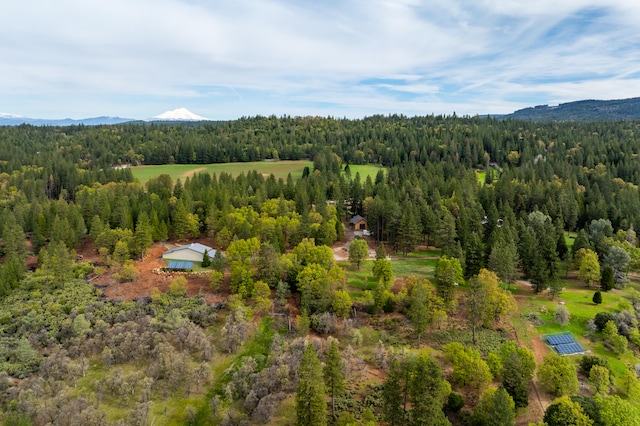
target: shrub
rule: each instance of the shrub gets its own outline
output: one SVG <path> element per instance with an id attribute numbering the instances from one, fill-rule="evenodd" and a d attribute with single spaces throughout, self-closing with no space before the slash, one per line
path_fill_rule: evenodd
<path id="1" fill-rule="evenodd" d="M 320 314 L 314 314 L 310 317 L 311 327 L 312 329 L 320 334 L 327 334 L 335 332 L 337 323 L 336 316 L 328 312 Z"/>
<path id="2" fill-rule="evenodd" d="M 385 297 L 382 307 L 384 313 L 390 313 L 394 312 L 395 308 L 395 301 L 392 293 L 391 293 L 387 291 L 384 295 Z"/>
<path id="3" fill-rule="evenodd" d="M 592 300 L 594 304 L 598 305 L 602 303 L 602 295 L 600 291 L 596 291 L 594 294 L 593 298 Z"/>
<path id="4" fill-rule="evenodd" d="M 606 368 L 610 371 L 610 365 L 608 359 L 599 356 L 593 355 L 584 355 L 580 361 L 579 364 L 580 371 L 586 375 L 589 375 L 592 367 L 597 365 Z"/>
<path id="5" fill-rule="evenodd" d="M 557 305 L 555 309 L 554 316 L 555 321 L 562 326 L 566 326 L 569 322 L 570 318 L 570 315 L 568 309 L 563 305 Z"/>
<path id="6" fill-rule="evenodd" d="M 445 406 L 445 410 L 453 412 L 457 412 L 461 410 L 464 405 L 464 398 L 460 393 L 453 391 L 448 396 L 447 402 Z"/>
<path id="7" fill-rule="evenodd" d="M 597 328 L 598 331 L 602 331 L 605 327 L 608 321 L 614 320 L 614 316 L 611 313 L 607 312 L 601 312 L 595 315 L 595 324 Z"/>

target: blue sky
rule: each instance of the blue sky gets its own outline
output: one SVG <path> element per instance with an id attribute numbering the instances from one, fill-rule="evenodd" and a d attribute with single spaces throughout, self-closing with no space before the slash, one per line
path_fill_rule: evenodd
<path id="1" fill-rule="evenodd" d="M 359 117 L 375 114 L 401 113 L 406 115 L 507 113 L 528 106 L 559 103 L 585 99 L 615 99 L 640 96 L 640 3 L 635 0 L 599 1 L 577 0 L 454 0 L 442 1 L 398 0 L 224 0 L 24 0 L 5 3 L 0 20 L 0 112 L 39 118 L 80 118 L 104 115 L 143 119 L 181 107 L 214 120 L 257 115 L 307 115 Z"/>

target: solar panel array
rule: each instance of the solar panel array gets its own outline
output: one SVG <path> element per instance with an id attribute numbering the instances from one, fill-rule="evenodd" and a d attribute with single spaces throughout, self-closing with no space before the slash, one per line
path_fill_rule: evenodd
<path id="1" fill-rule="evenodd" d="M 552 345 L 557 345 L 575 343 L 575 339 L 571 335 L 567 334 L 564 334 L 560 335 L 550 335 L 546 337 L 548 343 Z"/>
<path id="2" fill-rule="evenodd" d="M 583 348 L 574 338 L 571 334 L 560 334 L 558 335 L 551 335 L 545 336 L 547 342 L 552 346 L 554 350 L 561 355 L 565 355 L 585 352 Z"/>
<path id="3" fill-rule="evenodd" d="M 571 354 L 580 353 L 584 352 L 584 350 L 580 344 L 576 343 L 568 343 L 570 344 L 565 344 L 555 345 L 554 348 L 560 355 L 564 355 Z"/>
<path id="4" fill-rule="evenodd" d="M 193 266 L 193 262 L 189 261 L 170 261 L 168 265 L 168 269 L 191 269 Z"/>

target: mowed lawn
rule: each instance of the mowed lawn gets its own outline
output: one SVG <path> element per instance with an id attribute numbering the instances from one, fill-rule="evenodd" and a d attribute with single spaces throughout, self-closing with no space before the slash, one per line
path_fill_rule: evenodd
<path id="1" fill-rule="evenodd" d="M 238 163 L 196 164 L 147 165 L 132 167 L 132 175 L 144 185 L 150 179 L 158 176 L 162 174 L 168 174 L 174 182 L 178 179 L 182 180 L 196 173 L 204 172 L 218 175 L 223 172 L 236 176 L 242 173 L 246 174 L 254 170 L 266 177 L 272 174 L 277 178 L 287 179 L 289 172 L 294 180 L 301 177 L 305 167 L 313 168 L 313 162 L 304 160 L 296 161 L 282 160 L 284 161 L 265 161 Z"/>

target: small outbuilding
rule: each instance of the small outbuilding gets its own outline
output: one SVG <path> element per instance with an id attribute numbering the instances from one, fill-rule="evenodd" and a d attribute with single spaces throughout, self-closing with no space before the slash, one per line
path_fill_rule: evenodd
<path id="1" fill-rule="evenodd" d="M 350 219 L 350 224 L 353 229 L 358 230 L 365 230 L 367 229 L 367 225 L 366 221 L 362 216 L 358 215 L 356 215 Z"/>
<path id="2" fill-rule="evenodd" d="M 210 258 L 215 257 L 216 250 L 200 243 L 193 243 L 188 245 L 176 247 L 166 251 L 162 254 L 162 258 L 166 260 L 169 259 L 196 262 L 203 262 L 205 250 Z"/>

